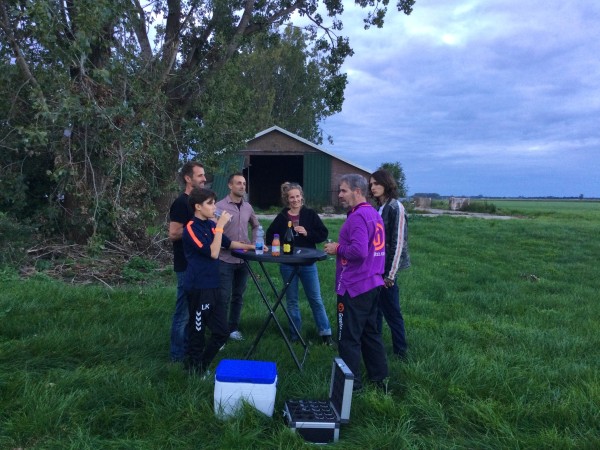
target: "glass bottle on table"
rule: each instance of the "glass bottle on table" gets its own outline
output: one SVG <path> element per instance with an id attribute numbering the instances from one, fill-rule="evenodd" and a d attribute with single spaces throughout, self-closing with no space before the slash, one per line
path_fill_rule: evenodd
<path id="1" fill-rule="evenodd" d="M 292 221 L 288 221 L 288 227 L 284 235 L 283 240 L 283 255 L 292 255 L 294 252 L 294 234 L 292 226 Z"/>
<path id="2" fill-rule="evenodd" d="M 274 256 L 280 256 L 280 241 L 279 234 L 274 234 L 274 235 L 271 246 L 271 255 Z"/>

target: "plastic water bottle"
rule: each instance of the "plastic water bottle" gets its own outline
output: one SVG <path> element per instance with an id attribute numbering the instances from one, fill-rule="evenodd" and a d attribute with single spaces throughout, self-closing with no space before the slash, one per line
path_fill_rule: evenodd
<path id="1" fill-rule="evenodd" d="M 256 241 L 255 246 L 255 253 L 261 256 L 264 252 L 264 231 L 262 227 L 263 226 L 259 226 L 257 233 Z"/>

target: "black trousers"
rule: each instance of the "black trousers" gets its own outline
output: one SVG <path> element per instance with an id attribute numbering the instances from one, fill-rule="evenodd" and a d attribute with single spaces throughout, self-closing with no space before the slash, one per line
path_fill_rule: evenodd
<path id="1" fill-rule="evenodd" d="M 359 390 L 362 386 L 360 364 L 362 355 L 369 380 L 376 382 L 381 381 L 388 376 L 388 370 L 387 359 L 381 333 L 378 329 L 377 322 L 379 287 L 352 298 L 347 293 L 343 295 L 338 295 L 338 350 L 340 356 L 354 374 L 354 388 Z"/>
<path id="2" fill-rule="evenodd" d="M 188 291 L 189 319 L 186 330 L 188 341 L 187 354 L 190 364 L 197 367 L 203 371 L 208 367 L 221 347 L 228 339 L 227 306 L 221 299 L 220 288 Z M 205 337 L 206 327 L 210 330 L 211 336 L 206 344 Z"/>

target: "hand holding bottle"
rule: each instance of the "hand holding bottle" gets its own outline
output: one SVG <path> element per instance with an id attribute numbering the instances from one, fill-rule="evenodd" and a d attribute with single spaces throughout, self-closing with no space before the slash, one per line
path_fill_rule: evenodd
<path id="1" fill-rule="evenodd" d="M 232 216 L 229 212 L 228 212 L 224 210 L 222 211 L 215 212 L 215 216 L 217 219 L 217 227 L 223 228 L 230 220 Z"/>
<path id="2" fill-rule="evenodd" d="M 337 248 L 339 245 L 338 243 L 334 242 L 330 239 L 328 239 L 326 245 L 325 243 L 324 249 L 325 253 L 326 253 L 330 255 L 335 255 L 337 252 Z"/>

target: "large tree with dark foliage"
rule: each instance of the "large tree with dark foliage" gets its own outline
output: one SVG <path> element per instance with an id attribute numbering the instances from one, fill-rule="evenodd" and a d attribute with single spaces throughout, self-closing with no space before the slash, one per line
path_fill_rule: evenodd
<path id="1" fill-rule="evenodd" d="M 315 0 L 303 1 L 159 0 L 145 4 L 137 0 L 0 0 L 0 169 L 0 207 L 18 219 L 33 218 L 48 229 L 63 229 L 79 240 L 100 235 L 135 241 L 143 227 L 139 226 L 166 206 L 160 203 L 182 159 L 193 156 L 214 166 L 262 127 L 278 122 L 302 134 L 305 138 L 319 142 L 318 120 L 341 109 L 346 78 L 339 72 L 344 59 L 352 53 L 348 40 L 341 35 L 343 4 L 340 0 L 326 1 L 321 5 Z M 366 9 L 365 27 L 382 26 L 389 1 L 359 0 L 355 3 Z M 301 34 L 279 30 L 295 13 L 311 24 Z M 286 83 L 294 78 L 286 71 L 304 68 L 294 81 L 306 88 L 286 93 Z M 397 9 L 409 15 L 414 0 L 398 0 Z M 279 52 L 279 64 L 259 64 L 274 55 Z M 318 8 L 330 17 L 327 26 Z M 257 110 L 257 105 L 262 115 L 248 120 Z M 268 89 L 261 91 L 261 80 L 268 84 Z"/>

